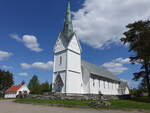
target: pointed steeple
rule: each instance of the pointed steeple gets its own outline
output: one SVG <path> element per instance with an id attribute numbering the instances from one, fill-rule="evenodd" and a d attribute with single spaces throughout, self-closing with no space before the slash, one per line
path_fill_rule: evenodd
<path id="1" fill-rule="evenodd" d="M 70 1 L 68 0 L 67 8 L 65 20 L 63 32 L 64 38 L 65 38 L 69 41 L 71 36 L 73 33 L 73 28 L 72 21 L 71 12 L 71 8 Z"/>

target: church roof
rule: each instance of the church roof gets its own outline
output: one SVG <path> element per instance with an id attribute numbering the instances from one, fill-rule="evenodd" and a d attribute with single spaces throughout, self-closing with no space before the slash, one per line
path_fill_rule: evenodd
<path id="1" fill-rule="evenodd" d="M 88 62 L 82 60 L 82 66 L 87 69 L 90 74 L 92 74 L 106 78 L 117 81 L 120 81 L 120 79 L 116 76 L 110 72 L 105 69 L 102 68 L 97 66 L 94 64 L 92 64 Z"/>

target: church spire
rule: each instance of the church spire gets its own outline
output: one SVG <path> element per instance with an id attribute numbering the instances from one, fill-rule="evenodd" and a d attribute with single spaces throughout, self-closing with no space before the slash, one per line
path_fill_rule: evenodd
<path id="1" fill-rule="evenodd" d="M 67 8 L 65 20 L 64 26 L 63 33 L 66 39 L 67 38 L 69 41 L 71 34 L 72 36 L 73 30 L 72 20 L 71 13 L 71 9 L 70 0 L 68 0 Z"/>

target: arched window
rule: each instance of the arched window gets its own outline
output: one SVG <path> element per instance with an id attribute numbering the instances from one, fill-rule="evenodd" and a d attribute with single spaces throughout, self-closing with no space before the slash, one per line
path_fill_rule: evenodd
<path id="1" fill-rule="evenodd" d="M 60 56 L 60 61 L 59 65 L 63 64 L 62 63 L 62 56 Z"/>

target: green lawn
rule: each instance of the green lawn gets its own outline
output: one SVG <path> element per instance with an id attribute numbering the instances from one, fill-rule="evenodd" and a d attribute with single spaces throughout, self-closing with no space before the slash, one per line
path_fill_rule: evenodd
<path id="1" fill-rule="evenodd" d="M 110 101 L 112 104 L 111 108 L 114 109 L 139 109 L 150 110 L 150 103 L 140 102 L 135 101 L 131 100 L 110 100 Z"/>
<path id="2" fill-rule="evenodd" d="M 5 98 L 0 97 L 0 100 L 3 100 Z"/>
<path id="3" fill-rule="evenodd" d="M 131 99 L 138 102 L 141 102 L 150 103 L 149 98 L 145 96 L 141 97 L 135 97 Z"/>
<path id="4" fill-rule="evenodd" d="M 88 107 L 88 103 L 91 101 L 87 101 L 73 100 L 48 100 L 44 99 L 46 100 L 42 99 L 17 99 L 14 101 L 18 102 L 33 103 L 47 104 L 58 105 L 68 106 L 77 107 Z M 150 110 L 150 103 L 143 102 L 139 102 L 131 100 L 110 100 L 110 101 L 112 105 L 109 109 L 137 109 Z M 108 109 L 107 107 L 106 109 Z"/>
<path id="5" fill-rule="evenodd" d="M 90 101 L 86 101 L 74 100 L 54 100 L 40 99 L 17 99 L 14 101 L 18 102 L 33 103 L 49 104 L 61 105 L 68 106 L 88 106 L 88 102 Z"/>
<path id="6" fill-rule="evenodd" d="M 0 100 L 14 100 L 14 98 L 0 98 Z"/>

